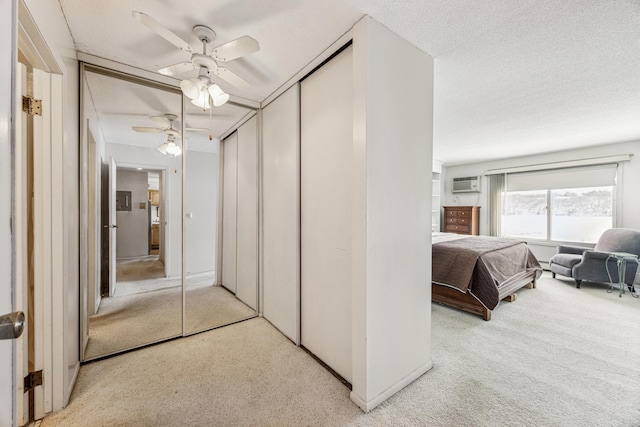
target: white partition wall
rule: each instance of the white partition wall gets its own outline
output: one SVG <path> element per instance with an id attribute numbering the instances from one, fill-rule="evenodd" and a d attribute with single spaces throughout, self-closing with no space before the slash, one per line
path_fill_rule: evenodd
<path id="1" fill-rule="evenodd" d="M 300 342 L 299 329 L 300 255 L 300 127 L 299 85 L 296 84 L 274 101 L 263 109 L 262 119 L 262 140 L 263 154 L 262 158 L 263 270 L 262 276 L 263 304 L 262 308 L 263 316 L 296 344 Z"/>
<path id="2" fill-rule="evenodd" d="M 351 365 L 352 271 L 352 190 L 353 112 L 352 48 L 350 46 L 301 82 L 301 272 L 301 344 L 348 381 L 352 379 Z"/>
<path id="3" fill-rule="evenodd" d="M 236 293 L 236 229 L 237 219 L 236 215 L 237 185 L 237 174 L 238 134 L 236 132 L 223 141 L 223 151 L 224 155 L 223 168 L 223 190 L 222 201 L 223 205 L 222 222 L 222 285 L 232 292 Z"/>
<path id="4" fill-rule="evenodd" d="M 257 118 L 255 115 L 237 130 L 237 231 L 236 236 L 237 240 L 236 255 L 236 296 L 253 309 L 257 309 L 257 284 L 258 228 L 257 193 Z"/>
<path id="5" fill-rule="evenodd" d="M 370 18 L 365 16 L 354 28 L 353 53 L 354 108 L 353 173 L 353 316 L 352 320 L 353 384 L 351 398 L 365 411 L 370 410 L 431 368 L 431 236 L 430 229 L 433 109 L 433 59 Z"/>

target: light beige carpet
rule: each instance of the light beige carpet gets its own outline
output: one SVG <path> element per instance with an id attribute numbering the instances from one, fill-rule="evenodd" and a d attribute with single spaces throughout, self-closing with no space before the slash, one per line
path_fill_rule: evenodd
<path id="1" fill-rule="evenodd" d="M 368 414 L 363 414 L 349 399 L 349 391 L 300 348 L 296 347 L 262 318 L 255 319 L 82 366 L 68 408 L 44 419 L 43 426 L 107 425 L 116 426 L 465 426 L 640 426 L 640 300 L 608 293 L 604 286 L 585 283 L 577 290 L 572 282 L 551 279 L 546 272 L 535 290 L 522 289 L 514 303 L 501 303 L 490 321 L 443 306 L 432 304 L 432 353 L 434 368 Z"/>

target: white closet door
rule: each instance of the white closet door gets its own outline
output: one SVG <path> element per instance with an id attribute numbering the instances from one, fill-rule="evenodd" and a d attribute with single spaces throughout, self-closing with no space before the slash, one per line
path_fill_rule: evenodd
<path id="1" fill-rule="evenodd" d="M 223 174 L 223 208 L 222 255 L 222 284 L 232 292 L 236 293 L 236 249 L 237 243 L 236 239 L 237 209 L 237 144 L 238 136 L 236 132 L 223 141 L 224 151 Z"/>
<path id="2" fill-rule="evenodd" d="M 351 383 L 352 347 L 351 321 L 352 225 L 353 91 L 352 62 L 352 50 L 350 46 L 301 83 L 301 344 Z"/>
<path id="3" fill-rule="evenodd" d="M 257 258 L 258 234 L 257 223 L 258 219 L 257 206 L 257 119 L 256 115 L 239 128 L 237 134 L 237 279 L 237 285 L 236 296 L 242 301 L 253 309 L 257 309 Z"/>
<path id="4" fill-rule="evenodd" d="M 262 167 L 263 257 L 262 308 L 263 316 L 296 344 L 300 343 L 299 319 L 300 281 L 300 98 L 299 85 L 295 85 L 263 109 L 262 122 Z"/>

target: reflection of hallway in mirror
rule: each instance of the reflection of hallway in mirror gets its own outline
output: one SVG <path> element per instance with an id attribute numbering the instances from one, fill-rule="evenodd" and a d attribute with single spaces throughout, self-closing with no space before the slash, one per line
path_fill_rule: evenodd
<path id="1" fill-rule="evenodd" d="M 149 256 L 119 262 L 118 279 L 114 296 L 109 298 L 103 298 L 97 314 L 89 317 L 89 339 L 85 354 L 86 360 L 104 356 L 182 335 L 182 290 L 180 277 L 165 278 L 162 263 L 155 257 Z M 186 322 L 188 331 L 193 332 L 200 331 L 250 318 L 256 316 L 255 311 L 241 301 L 232 293 L 222 286 L 212 285 L 215 281 L 215 272 L 206 272 L 187 276 L 186 284 L 187 299 Z M 148 277 L 142 273 L 157 270 L 157 277 L 135 280 L 137 270 L 138 277 Z M 121 272 L 120 265 L 125 265 L 126 274 Z M 120 281 L 121 275 L 127 277 L 130 281 Z"/>
<path id="2" fill-rule="evenodd" d="M 165 279 L 164 264 L 158 255 L 149 255 L 146 256 L 123 258 L 118 259 L 116 263 L 116 282 L 114 296 L 130 295 L 145 292 L 177 286 L 180 286 L 180 278 Z"/>

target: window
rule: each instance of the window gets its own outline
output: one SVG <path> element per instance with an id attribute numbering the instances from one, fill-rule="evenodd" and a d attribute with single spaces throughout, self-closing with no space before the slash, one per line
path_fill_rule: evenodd
<path id="1" fill-rule="evenodd" d="M 506 237 L 561 242 L 595 243 L 605 230 L 614 227 L 614 204 L 616 165 L 605 165 L 596 167 L 563 169 L 529 173 L 507 174 L 506 190 L 503 194 L 503 204 L 501 220 L 501 234 Z"/>
<path id="2" fill-rule="evenodd" d="M 504 209 L 503 212 L 501 229 L 504 236 L 531 239 L 547 239 L 547 191 L 515 191 L 506 193 L 503 205 Z"/>
<path id="3" fill-rule="evenodd" d="M 550 197 L 551 205 L 550 216 L 551 240 L 556 241 L 585 242 L 596 242 L 600 236 L 605 230 L 613 227 L 613 186 L 602 187 L 580 188 L 557 190 L 550 190 Z"/>

